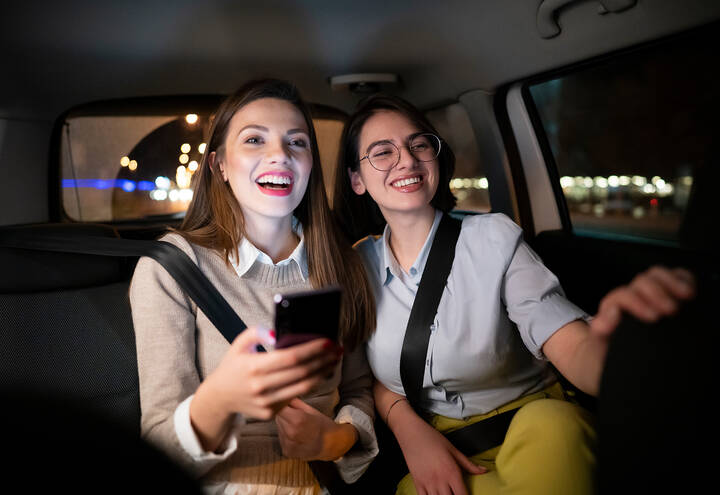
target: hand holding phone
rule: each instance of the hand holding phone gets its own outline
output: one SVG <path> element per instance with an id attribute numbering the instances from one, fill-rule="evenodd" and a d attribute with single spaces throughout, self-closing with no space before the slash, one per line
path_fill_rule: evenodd
<path id="1" fill-rule="evenodd" d="M 341 289 L 334 286 L 328 288 L 289 294 L 278 294 L 274 296 L 275 308 L 275 320 L 276 342 L 275 348 L 283 348 L 318 338 L 326 338 L 338 343 L 339 322 L 341 299 Z"/>

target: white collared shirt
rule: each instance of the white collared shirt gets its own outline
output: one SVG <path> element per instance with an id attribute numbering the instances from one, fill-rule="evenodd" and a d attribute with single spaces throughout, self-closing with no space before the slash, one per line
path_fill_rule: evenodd
<path id="1" fill-rule="evenodd" d="M 566 299 L 558 281 L 523 240 L 521 229 L 504 214 L 488 214 L 465 217 L 457 244 L 454 261 L 431 330 L 424 370 L 421 406 L 430 412 L 454 418 L 463 418 L 488 412 L 521 396 L 541 390 L 556 380 L 542 353 L 542 346 L 555 331 L 575 319 L 587 318 L 587 314 Z M 400 374 L 400 357 L 409 316 L 442 213 L 437 212 L 429 234 L 416 260 L 407 273 L 402 269 L 389 247 L 390 230 L 388 226 L 380 238 L 365 238 L 356 247 L 364 260 L 377 303 L 377 327 L 367 346 L 367 357 L 374 374 L 387 388 L 405 396 Z"/>
<path id="2" fill-rule="evenodd" d="M 303 280 L 307 280 L 309 275 L 306 249 L 305 251 L 304 236 L 302 226 L 294 216 L 292 222 L 292 230 L 300 239 L 298 244 L 289 257 L 275 264 L 269 256 L 254 245 L 245 237 L 242 238 L 238 247 L 238 257 L 236 260 L 233 253 L 230 260 L 233 267 L 241 278 L 252 266 L 256 261 L 268 265 L 282 266 L 295 262 L 300 270 Z"/>

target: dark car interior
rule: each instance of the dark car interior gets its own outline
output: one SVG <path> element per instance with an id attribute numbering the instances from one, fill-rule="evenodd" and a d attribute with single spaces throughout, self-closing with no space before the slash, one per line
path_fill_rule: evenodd
<path id="1" fill-rule="evenodd" d="M 654 332 L 631 320 L 611 348 L 603 390 L 598 400 L 576 391 L 578 401 L 599 417 L 599 492 L 663 491 L 673 485 L 657 478 L 660 468 L 646 456 L 665 448 L 686 454 L 700 447 L 707 408 L 699 398 L 709 393 L 715 325 L 710 311 L 717 300 L 720 278 L 717 189 L 720 182 L 720 104 L 714 72 L 720 40 L 720 2 L 709 0 L 568 1 L 562 0 L 411 2 L 273 1 L 260 4 L 222 0 L 200 2 L 156 0 L 105 3 L 70 0 L 17 2 L 2 6 L 0 36 L 6 63 L 0 83 L 0 317 L 4 334 L 0 352 L 0 386 L 23 408 L 2 408 L 12 441 L 26 457 L 45 441 L 58 462 L 49 471 L 60 486 L 97 489 L 79 473 L 69 474 L 73 455 L 85 461 L 86 478 L 122 479 L 124 468 L 140 470 L 154 462 L 168 483 L 148 484 L 128 475 L 116 488 L 196 492 L 195 483 L 147 446 L 127 443 L 131 457 L 107 457 L 111 469 L 92 457 L 107 455 L 96 441 L 103 425 L 112 425 L 115 446 L 139 438 L 140 410 L 134 336 L 127 293 L 137 257 L 65 252 L 30 245 L 34 239 L 95 237 L 150 240 L 179 225 L 191 196 L 190 177 L 202 153 L 204 127 L 222 98 L 251 77 L 270 76 L 292 80 L 312 105 L 328 191 L 335 172 L 337 144 L 344 120 L 363 97 L 378 91 L 395 93 L 417 105 L 451 142 L 459 161 L 451 186 L 459 200 L 457 216 L 502 211 L 523 227 L 525 239 L 559 278 L 569 298 L 592 315 L 603 295 L 652 265 L 689 268 L 697 277 L 699 298 L 682 314 Z M 376 465 L 358 485 L 332 493 L 392 493 L 385 466 Z M 656 462 L 684 470 L 690 463 L 662 453 Z M 699 471 L 682 485 L 695 489 L 707 480 Z M 37 485 L 54 486 L 37 472 Z"/>

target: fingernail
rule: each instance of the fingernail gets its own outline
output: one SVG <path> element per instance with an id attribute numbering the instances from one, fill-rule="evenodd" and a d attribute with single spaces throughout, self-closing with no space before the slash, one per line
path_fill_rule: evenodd
<path id="1" fill-rule="evenodd" d="M 263 343 L 266 343 L 273 346 L 276 342 L 275 335 L 275 331 L 271 329 L 265 327 L 259 326 L 257 329 L 258 334 Z"/>
<path id="2" fill-rule="evenodd" d="M 479 471 L 480 469 L 480 474 L 484 474 L 488 472 L 488 469 L 483 466 L 478 465 Z"/>
<path id="3" fill-rule="evenodd" d="M 335 345 L 332 341 L 328 340 L 326 340 L 323 344 L 322 348 L 327 350 L 332 348 L 336 346 Z"/>

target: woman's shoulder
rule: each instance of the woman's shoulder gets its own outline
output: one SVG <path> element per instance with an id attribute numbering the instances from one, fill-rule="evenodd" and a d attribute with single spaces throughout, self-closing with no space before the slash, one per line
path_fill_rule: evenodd
<path id="1" fill-rule="evenodd" d="M 522 235 L 522 229 L 512 220 L 506 215 L 502 213 L 488 213 L 484 214 L 470 215 L 463 218 L 461 236 L 472 239 L 473 242 L 487 242 L 495 244 L 516 243 Z"/>
<path id="2" fill-rule="evenodd" d="M 382 236 L 378 235 L 369 235 L 362 239 L 361 239 L 354 244 L 353 247 L 358 253 L 364 256 L 369 255 L 377 255 L 377 248 L 382 241 Z"/>
<path id="3" fill-rule="evenodd" d="M 179 248 L 187 254 L 192 257 L 197 249 L 201 247 L 194 244 L 189 241 L 180 233 L 176 231 L 171 231 L 158 238 L 159 241 L 163 241 L 171 244 Z"/>
<path id="4" fill-rule="evenodd" d="M 187 240 L 184 236 L 177 232 L 172 231 L 162 235 L 156 240 L 166 242 L 175 246 L 185 253 L 193 262 L 198 263 L 198 249 L 203 249 Z M 142 278 L 148 276 L 153 276 L 156 271 L 164 272 L 164 270 L 158 262 L 149 257 L 141 257 L 137 263 L 134 275 L 134 279 Z"/>
<path id="5" fill-rule="evenodd" d="M 383 238 L 379 235 L 370 235 L 356 242 L 353 247 L 358 253 L 366 266 L 375 266 L 379 263 L 381 258 L 380 247 L 382 246 Z"/>

